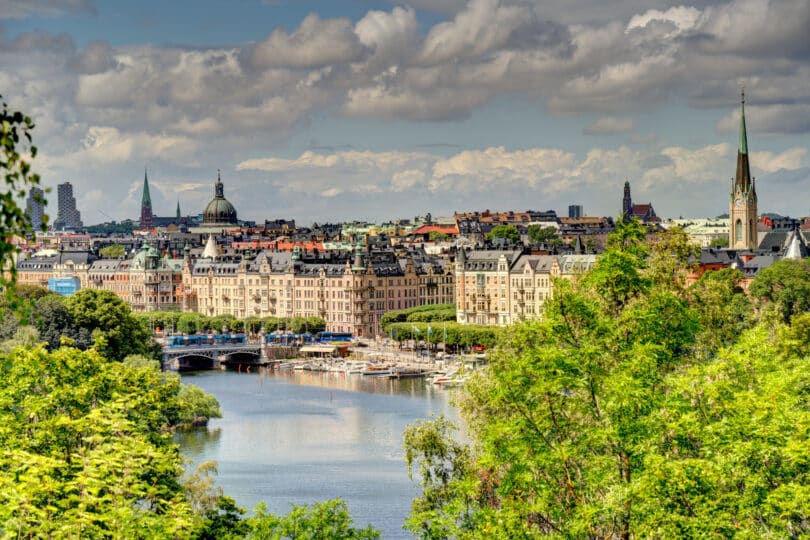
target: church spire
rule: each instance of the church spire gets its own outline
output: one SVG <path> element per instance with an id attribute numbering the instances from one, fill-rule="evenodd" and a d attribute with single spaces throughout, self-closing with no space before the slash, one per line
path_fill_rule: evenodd
<path id="1" fill-rule="evenodd" d="M 745 98 L 744 89 L 741 92 L 740 129 L 736 176 L 735 177 L 735 191 L 739 191 L 743 193 L 747 193 L 752 190 L 752 185 L 748 155 L 747 140 L 747 134 L 746 130 L 744 108 Z"/>
<path id="2" fill-rule="evenodd" d="M 151 209 L 151 201 L 148 182 L 147 170 L 145 166 L 144 174 L 144 178 L 142 200 L 142 208 L 147 207 Z"/>
<path id="3" fill-rule="evenodd" d="M 140 217 L 140 227 L 144 229 L 152 227 L 153 217 L 151 199 L 149 189 L 147 171 L 145 166 L 142 199 Z"/>
<path id="4" fill-rule="evenodd" d="M 179 200 L 179 198 L 178 196 L 176 211 L 176 218 L 179 220 L 181 217 L 181 212 Z"/>
<path id="5" fill-rule="evenodd" d="M 739 140 L 739 153 L 748 155 L 747 142 L 747 137 L 745 121 L 744 106 L 745 100 L 744 87 L 741 91 L 741 116 Z"/>

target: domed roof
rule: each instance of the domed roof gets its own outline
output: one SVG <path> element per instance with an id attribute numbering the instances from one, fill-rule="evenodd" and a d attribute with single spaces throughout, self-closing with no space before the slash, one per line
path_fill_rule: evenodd
<path id="1" fill-rule="evenodd" d="M 207 205 L 203 213 L 203 225 L 229 224 L 237 224 L 237 212 L 235 208 L 224 196 L 224 187 L 221 181 L 219 171 L 215 187 L 215 197 Z"/>

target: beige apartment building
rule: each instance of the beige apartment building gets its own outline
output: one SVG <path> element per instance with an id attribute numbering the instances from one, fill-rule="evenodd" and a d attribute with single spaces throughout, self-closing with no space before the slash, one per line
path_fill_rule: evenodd
<path id="1" fill-rule="evenodd" d="M 552 279 L 558 277 L 569 279 L 592 268 L 596 260 L 596 255 L 528 255 L 519 250 L 487 250 L 467 252 L 461 249 L 456 259 L 455 268 L 457 319 L 458 323 L 506 326 L 522 320 L 541 318 L 545 301 L 551 297 L 553 290 Z"/>
<path id="2" fill-rule="evenodd" d="M 178 293 L 183 311 L 198 312 L 208 316 L 228 314 L 238 317 L 323 317 L 328 331 L 351 332 L 360 337 L 373 337 L 381 334 L 380 319 L 385 312 L 419 306 L 421 301 L 438 303 L 453 298 L 452 289 L 453 275 L 436 269 L 417 270 L 411 258 L 397 259 L 393 253 L 364 253 L 358 249 L 353 258 L 340 263 L 329 257 L 303 259 L 297 249 L 292 252 L 262 252 L 254 259 L 237 261 L 208 257 L 194 261 L 189 258 L 184 262 L 182 283 Z"/>

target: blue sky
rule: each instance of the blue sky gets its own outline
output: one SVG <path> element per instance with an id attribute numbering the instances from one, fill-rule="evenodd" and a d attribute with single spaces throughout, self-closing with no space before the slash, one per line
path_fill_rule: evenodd
<path id="1" fill-rule="evenodd" d="M 35 166 L 49 187 L 70 180 L 86 223 L 138 216 L 143 166 L 148 166 L 156 213 L 170 216 L 178 199 L 184 212 L 198 213 L 212 196 L 216 170 L 221 168 L 227 196 L 245 219 L 293 218 L 301 222 L 409 217 L 419 214 L 448 215 L 457 210 L 555 209 L 563 214 L 568 204 L 582 204 L 589 215 L 616 215 L 625 178 L 630 180 L 636 202 L 652 202 L 660 216 L 714 216 L 727 210 L 729 177 L 734 174 L 740 86 L 745 84 L 749 146 L 762 209 L 797 216 L 810 214 L 810 201 L 785 194 L 810 188 L 810 38 L 810 3 L 781 0 L 698 0 L 682 5 L 658 0 L 550 0 L 321 0 L 280 0 L 95 2 L 91 0 L 0 0 L 0 92 L 13 108 L 25 110 L 38 122 L 34 137 L 41 151 Z"/>

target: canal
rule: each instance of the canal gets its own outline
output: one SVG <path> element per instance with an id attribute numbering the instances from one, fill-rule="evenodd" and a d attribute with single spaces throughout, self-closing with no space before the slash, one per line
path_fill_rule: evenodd
<path id="1" fill-rule="evenodd" d="M 411 538 L 402 526 L 409 511 L 411 500 L 418 494 L 417 483 L 408 479 L 402 444 L 403 429 L 416 420 L 441 415 L 457 419 L 450 392 L 435 388 L 421 379 L 390 380 L 386 377 L 367 377 L 324 372 L 240 373 L 229 371 L 214 371 L 183 375 L 183 381 L 195 384 L 218 398 L 224 418 L 211 420 L 207 429 L 177 435 L 183 454 L 194 461 L 216 460 L 218 464 L 217 484 L 241 506 L 249 510 L 260 501 L 264 501 L 272 513 L 287 514 L 291 503 L 301 504 L 341 497 L 346 501 L 356 526 L 371 524 L 383 533 L 383 538 Z"/>

